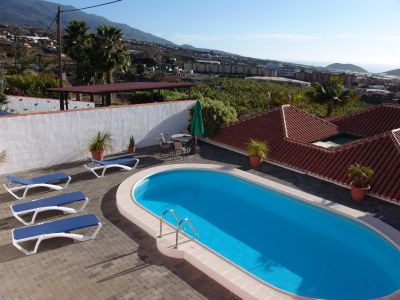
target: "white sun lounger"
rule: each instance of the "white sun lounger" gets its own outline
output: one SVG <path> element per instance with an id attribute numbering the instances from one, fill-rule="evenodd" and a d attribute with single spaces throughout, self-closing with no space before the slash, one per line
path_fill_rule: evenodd
<path id="1" fill-rule="evenodd" d="M 75 240 L 82 241 L 90 240 L 95 238 L 102 225 L 95 214 L 89 214 L 87 215 L 82 215 L 35 225 L 18 228 L 12 230 L 12 241 L 14 246 L 26 255 L 36 254 L 41 241 L 48 239 L 62 237 L 70 238 Z M 72 231 L 85 228 L 93 227 L 98 226 L 92 235 L 75 234 L 70 232 Z M 33 250 L 29 251 L 20 245 L 20 243 L 37 240 Z"/>
<path id="2" fill-rule="evenodd" d="M 104 160 L 98 160 L 91 158 L 88 157 L 88 160 L 90 160 L 90 164 L 84 164 L 84 167 L 91 172 L 97 177 L 102 177 L 104 176 L 107 169 L 116 167 L 119 168 L 126 170 L 132 170 L 136 168 L 139 162 L 138 158 L 131 155 L 126 155 L 124 156 L 118 157 L 110 159 Z M 95 171 L 100 171 L 98 170 L 102 170 L 101 174 L 100 175 Z M 133 167 L 131 167 L 127 166 L 127 165 L 131 164 L 134 163 Z"/>
<path id="3" fill-rule="evenodd" d="M 9 182 L 17 186 L 8 186 L 4 183 L 3 186 L 7 192 L 17 199 L 21 199 L 25 198 L 28 191 L 33 188 L 39 187 L 43 187 L 55 190 L 61 190 L 67 188 L 71 180 L 71 178 L 68 174 L 60 172 L 42 176 L 31 178 L 26 179 L 13 176 L 6 176 Z M 18 196 L 15 192 L 19 191 L 21 190 L 23 191 L 22 196 Z M 55 184 L 63 181 L 67 182 L 62 186 Z"/>
<path id="4" fill-rule="evenodd" d="M 11 205 L 10 208 L 14 217 L 26 225 L 31 225 L 35 223 L 36 218 L 39 213 L 53 210 L 57 211 L 61 211 L 65 214 L 77 213 L 83 210 L 86 206 L 89 200 L 82 192 L 73 192 L 71 193 L 63 194 L 51 197 L 40 199 L 30 201 Z M 76 202 L 83 202 L 80 208 L 76 209 L 69 207 L 64 206 Z M 28 214 L 33 214 L 30 221 L 26 221 L 21 217 Z"/>

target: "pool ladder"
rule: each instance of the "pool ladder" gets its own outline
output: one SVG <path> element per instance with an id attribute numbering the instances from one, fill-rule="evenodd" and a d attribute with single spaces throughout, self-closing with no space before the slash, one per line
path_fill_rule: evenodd
<path id="1" fill-rule="evenodd" d="M 178 246 L 178 238 L 181 227 L 183 227 L 183 231 L 185 228 L 184 226 L 186 222 L 189 226 L 197 239 L 199 239 L 199 236 L 197 232 L 189 218 L 185 217 L 185 218 L 180 220 L 176 213 L 173 209 L 169 209 L 169 210 L 164 211 L 160 218 L 160 232 L 159 237 L 162 237 L 162 228 L 165 215 L 168 215 L 166 214 L 171 213 L 174 217 L 178 223 L 179 224 L 175 227 L 176 241 L 175 247 L 177 250 Z"/>

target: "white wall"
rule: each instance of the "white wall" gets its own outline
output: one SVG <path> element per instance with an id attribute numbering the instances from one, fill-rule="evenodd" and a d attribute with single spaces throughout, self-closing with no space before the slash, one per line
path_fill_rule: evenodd
<path id="1" fill-rule="evenodd" d="M 36 112 L 40 112 L 57 111 L 60 109 L 59 100 L 55 99 L 51 99 L 30 97 L 19 96 L 7 95 L 7 99 L 9 103 L 7 105 L 7 110 L 12 113 L 19 114 L 24 114 Z M 94 103 L 89 102 L 73 101 L 69 101 L 69 110 L 88 108 L 94 108 Z"/>
<path id="2" fill-rule="evenodd" d="M 54 112 L 17 116 L 19 115 L 0 117 L 0 151 L 6 150 L 7 154 L 6 162 L 0 165 L 0 174 L 6 174 L 18 171 L 50 166 L 83 159 L 90 154 L 88 147 L 89 140 L 99 131 L 106 131 L 111 132 L 113 148 L 112 153 L 117 153 L 126 150 L 130 134 L 134 135 L 138 148 L 156 144 L 161 131 L 171 135 L 187 128 L 189 117 L 189 110 L 196 102 L 191 101 L 183 101 L 149 104 L 120 106 L 72 111 Z"/>

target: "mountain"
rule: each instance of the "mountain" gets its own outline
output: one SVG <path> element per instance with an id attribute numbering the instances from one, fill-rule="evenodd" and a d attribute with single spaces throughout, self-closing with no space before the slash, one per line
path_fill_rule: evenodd
<path id="1" fill-rule="evenodd" d="M 393 69 L 395 70 L 391 70 L 383 73 L 384 74 L 394 76 L 400 77 L 400 69 Z"/>
<path id="2" fill-rule="evenodd" d="M 48 27 L 55 17 L 57 10 L 59 4 L 38 0 L 0 0 L 0 23 L 26 27 Z M 120 23 L 116 23 L 97 15 L 87 13 L 83 11 L 75 11 L 62 13 L 62 27 L 65 28 L 68 24 L 70 20 L 75 19 L 85 21 L 93 31 L 98 25 L 105 25 L 114 26 L 121 29 L 126 39 L 133 39 L 146 42 L 168 45 L 174 45 L 173 43 L 167 40 Z M 61 5 L 61 10 L 67 10 L 74 9 L 74 7 L 70 6 Z M 85 6 L 86 1 L 82 1 L 82 5 Z"/>
<path id="3" fill-rule="evenodd" d="M 353 64 L 348 64 L 335 63 L 328 65 L 326 68 L 333 71 L 339 71 L 363 73 L 369 73 L 368 71 L 360 67 Z"/>

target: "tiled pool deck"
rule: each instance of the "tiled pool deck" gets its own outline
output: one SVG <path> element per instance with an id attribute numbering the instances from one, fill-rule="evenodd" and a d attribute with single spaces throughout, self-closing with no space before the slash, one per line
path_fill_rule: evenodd
<path id="1" fill-rule="evenodd" d="M 0 299 L 122 299 L 237 299 L 231 293 L 184 261 L 168 258 L 159 253 L 154 240 L 143 231 L 122 217 L 115 206 L 117 186 L 136 171 L 123 171 L 111 172 L 103 178 L 98 179 L 82 168 L 82 162 L 17 174 L 24 176 L 32 176 L 57 171 L 65 171 L 72 176 L 72 181 L 67 191 L 79 190 L 87 194 L 91 201 L 85 211 L 97 214 L 104 225 L 95 240 L 81 243 L 73 243 L 68 240 L 50 240 L 42 243 L 38 254 L 26 257 L 11 245 L 11 229 L 22 225 L 11 214 L 8 206 L 14 202 L 13 198 L 1 190 L 0 198 Z M 222 164 L 230 165 L 266 178 L 288 185 L 341 204 L 372 213 L 385 222 L 400 230 L 400 207 L 368 197 L 361 205 L 352 202 L 349 198 L 349 190 L 269 164 L 264 164 L 260 170 L 249 170 L 247 157 L 209 145 L 203 144 L 200 154 L 181 159 L 162 159 L 154 153 L 154 148 L 138 152 L 141 160 L 138 170 L 159 165 L 184 162 Z M 58 192 L 31 194 L 30 199 L 57 194 Z M 0 181 L 4 183 L 4 177 L 0 177 Z"/>

